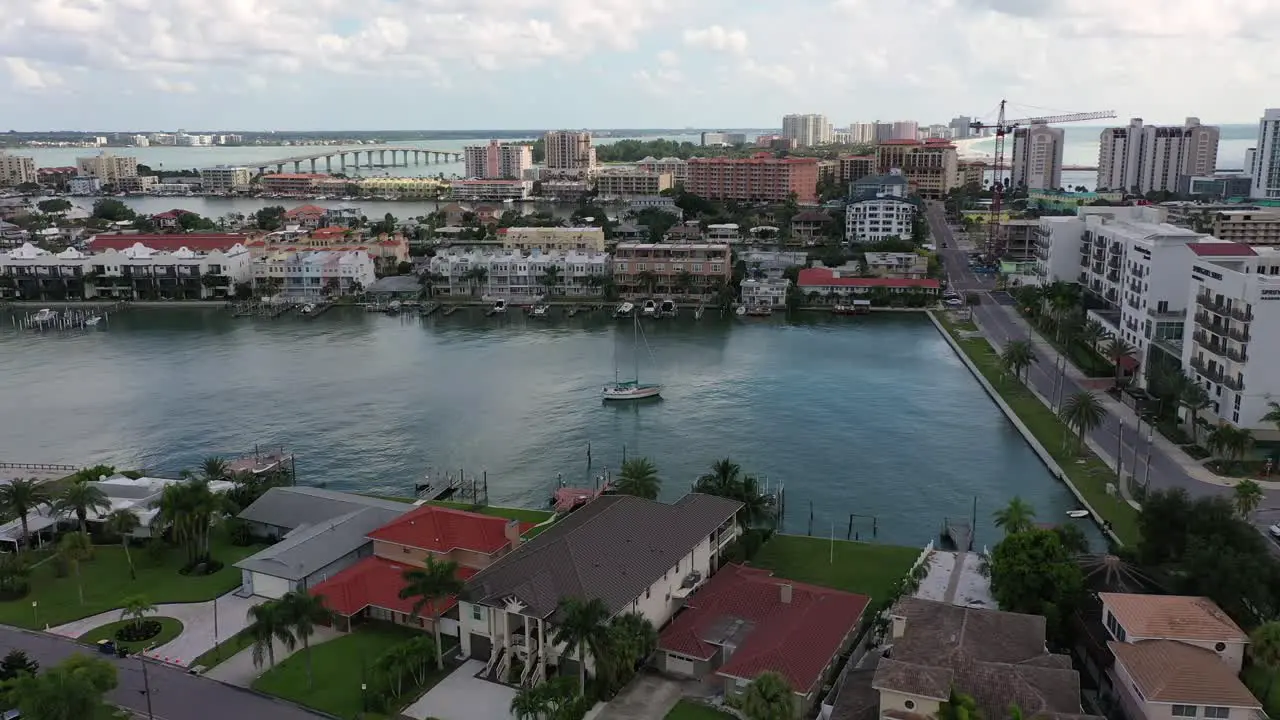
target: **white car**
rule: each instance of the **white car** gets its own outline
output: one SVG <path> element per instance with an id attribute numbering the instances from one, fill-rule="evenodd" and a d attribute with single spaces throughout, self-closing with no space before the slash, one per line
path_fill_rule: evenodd
<path id="1" fill-rule="evenodd" d="M 1268 531 L 1271 536 L 1276 539 L 1280 540 L 1280 523 L 1269 525 Z"/>
<path id="2" fill-rule="evenodd" d="M 964 305 L 963 300 L 957 298 L 949 298 L 944 301 L 947 306 L 956 307 Z"/>

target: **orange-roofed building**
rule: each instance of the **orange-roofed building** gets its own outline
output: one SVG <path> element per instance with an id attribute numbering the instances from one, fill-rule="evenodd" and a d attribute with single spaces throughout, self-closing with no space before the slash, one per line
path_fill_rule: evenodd
<path id="1" fill-rule="evenodd" d="M 319 181 L 330 179 L 328 175 L 307 173 L 279 173 L 262 176 L 261 181 L 262 188 L 269 192 L 290 195 L 296 195 L 311 194 L 316 188 Z"/>
<path id="2" fill-rule="evenodd" d="M 308 204 L 297 207 L 287 211 L 284 217 L 286 225 L 296 224 L 307 230 L 314 230 L 322 226 L 325 222 L 328 211 L 326 208 Z"/>

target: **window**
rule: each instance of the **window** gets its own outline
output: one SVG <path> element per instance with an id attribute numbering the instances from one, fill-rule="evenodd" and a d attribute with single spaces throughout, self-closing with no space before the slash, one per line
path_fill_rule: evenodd
<path id="1" fill-rule="evenodd" d="M 647 588 L 645 593 L 645 597 L 646 599 L 650 598 L 651 590 Z"/>
<path id="2" fill-rule="evenodd" d="M 1230 709 L 1226 707 L 1220 707 L 1206 706 L 1205 708 L 1204 717 L 1208 718 L 1223 719 L 1228 718 L 1230 714 Z"/>
<path id="3" fill-rule="evenodd" d="M 1181 705 L 1174 704 L 1171 713 L 1174 717 L 1197 717 L 1197 706 Z"/>
<path id="4" fill-rule="evenodd" d="M 473 620 L 479 621 L 483 619 L 483 612 L 481 606 L 477 605 L 472 605 L 472 614 Z"/>
<path id="5" fill-rule="evenodd" d="M 1119 623 L 1112 613 L 1108 610 L 1106 620 L 1106 626 L 1113 636 L 1120 642 L 1125 642 L 1126 638 L 1126 634 L 1124 629 Z"/>

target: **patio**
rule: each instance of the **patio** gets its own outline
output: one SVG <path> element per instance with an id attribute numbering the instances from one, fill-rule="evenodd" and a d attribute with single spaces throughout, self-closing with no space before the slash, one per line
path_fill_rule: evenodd
<path id="1" fill-rule="evenodd" d="M 476 678 L 484 669 L 484 663 L 477 660 L 469 660 L 462 665 L 402 712 L 404 716 L 421 720 L 436 718 L 440 720 L 502 720 L 512 717 L 509 707 L 517 692 L 513 688 Z"/>

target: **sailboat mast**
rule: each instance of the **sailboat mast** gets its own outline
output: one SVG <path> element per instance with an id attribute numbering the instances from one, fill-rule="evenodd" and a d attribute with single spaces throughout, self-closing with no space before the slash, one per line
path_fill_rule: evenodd
<path id="1" fill-rule="evenodd" d="M 638 367 L 639 369 L 638 354 L 638 341 L 639 319 L 638 315 L 633 315 L 633 356 L 635 371 L 635 381 L 638 385 L 640 381 Z"/>

